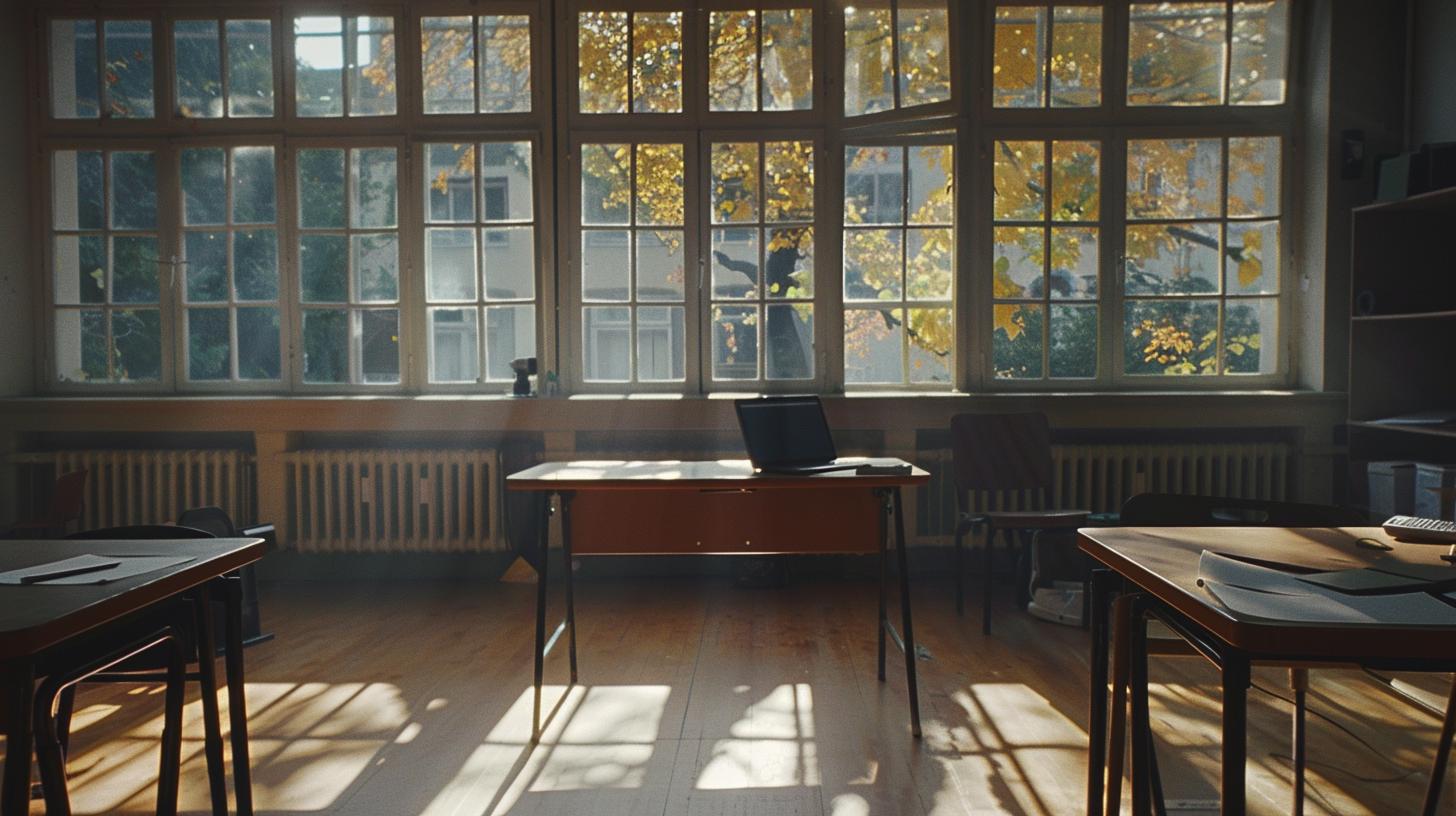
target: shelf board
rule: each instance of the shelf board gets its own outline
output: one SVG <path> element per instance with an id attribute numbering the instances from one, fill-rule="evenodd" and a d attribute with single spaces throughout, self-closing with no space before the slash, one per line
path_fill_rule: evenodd
<path id="1" fill-rule="evenodd" d="M 1438 425 L 1396 425 L 1367 421 L 1350 420 L 1347 424 L 1351 427 L 1406 434 L 1415 434 L 1451 438 L 1456 438 L 1456 424 Z"/>
<path id="2" fill-rule="evenodd" d="M 1439 319 L 1456 318 L 1456 310 L 1445 310 L 1441 311 L 1364 315 L 1356 315 L 1351 318 L 1353 322 L 1371 322 L 1418 319 Z"/>
<path id="3" fill-rule="evenodd" d="M 1449 206 L 1456 206 L 1456 186 L 1439 190 L 1423 193 L 1392 201 L 1378 202 L 1353 208 L 1353 213 L 1386 212 Z"/>

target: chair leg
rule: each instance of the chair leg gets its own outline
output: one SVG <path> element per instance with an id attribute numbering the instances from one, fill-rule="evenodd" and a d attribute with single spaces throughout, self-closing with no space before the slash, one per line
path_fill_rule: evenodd
<path id="1" fill-rule="evenodd" d="M 55 720 L 57 738 L 61 749 L 63 761 L 69 753 L 69 731 L 73 715 L 76 688 L 73 684 L 67 686 L 62 689 L 58 698 Z"/>
<path id="2" fill-rule="evenodd" d="M 186 671 L 180 640 L 173 640 L 170 647 L 171 657 L 167 672 L 164 722 L 161 742 L 156 811 L 159 816 L 177 816 L 180 774 L 182 717 L 185 694 Z"/>
<path id="3" fill-rule="evenodd" d="M 1118 816 L 1120 812 L 1122 785 L 1127 742 L 1127 699 L 1130 660 L 1128 643 L 1131 620 L 1131 595 L 1124 595 L 1113 601 L 1111 698 L 1108 730 L 1106 816 Z"/>
<path id="4" fill-rule="evenodd" d="M 991 621 L 992 599 L 993 575 L 992 571 L 994 543 L 997 532 L 997 528 L 994 521 L 988 521 L 984 549 L 983 602 L 983 612 L 982 629 L 984 635 L 991 635 Z"/>
<path id="5" fill-rule="evenodd" d="M 64 751 L 59 737 L 57 721 L 53 714 L 60 692 L 47 682 L 43 682 L 36 695 L 32 729 L 35 751 L 47 816 L 68 816 L 71 812 L 66 779 Z"/>
<path id="6" fill-rule="evenodd" d="M 1308 669 L 1292 667 L 1289 671 L 1289 683 L 1294 697 L 1294 709 L 1292 715 L 1292 746 L 1291 751 L 1293 768 L 1291 812 L 1292 816 L 1302 816 L 1305 796 L 1304 783 L 1306 760 L 1306 704 L 1308 685 Z"/>
<path id="7" fill-rule="evenodd" d="M 1440 734 L 1432 770 L 1428 782 L 1428 787 L 1422 812 L 1423 816 L 1435 816 L 1441 788 L 1446 772 L 1453 737 L 1456 733 L 1456 677 L 1454 675 Z"/>
<path id="8" fill-rule="evenodd" d="M 964 533 L 961 529 L 957 529 L 954 539 L 955 604 L 956 612 L 959 617 L 964 614 Z"/>

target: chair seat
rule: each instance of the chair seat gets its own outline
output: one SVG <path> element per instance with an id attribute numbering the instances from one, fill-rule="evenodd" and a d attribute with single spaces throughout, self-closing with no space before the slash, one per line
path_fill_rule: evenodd
<path id="1" fill-rule="evenodd" d="M 1091 511 L 1081 510 L 1048 510 L 1044 511 L 992 511 L 984 514 L 996 527 L 1006 529 L 1048 529 L 1086 526 Z"/>

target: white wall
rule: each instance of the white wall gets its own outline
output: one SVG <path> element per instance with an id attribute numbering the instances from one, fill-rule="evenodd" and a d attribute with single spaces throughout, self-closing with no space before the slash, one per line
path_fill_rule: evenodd
<path id="1" fill-rule="evenodd" d="M 1456 0 L 1416 0 L 1415 14 L 1411 126 L 1411 147 L 1416 148 L 1423 144 L 1456 141 Z"/>
<path id="2" fill-rule="evenodd" d="M 0 0 L 0 110 L 10 112 L 0 118 L 0 396 L 22 396 L 34 393 L 34 301 L 34 276 L 32 268 L 29 157 L 26 109 L 26 36 L 29 30 L 18 0 Z"/>

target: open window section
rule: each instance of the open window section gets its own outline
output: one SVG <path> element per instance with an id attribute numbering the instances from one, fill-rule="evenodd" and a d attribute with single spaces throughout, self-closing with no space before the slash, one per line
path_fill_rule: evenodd
<path id="1" fill-rule="evenodd" d="M 1128 106 L 1276 105 L 1285 103 L 1290 39 L 1290 3 L 1286 0 L 1261 0 L 1252 2 L 1181 2 L 1133 3 L 1129 8 L 1127 98 Z"/>
<path id="2" fill-rule="evenodd" d="M 951 84 L 949 18 L 947 3 L 942 0 L 869 0 L 846 7 L 844 13 L 844 115 L 851 117 L 951 100 Z"/>
<path id="3" fill-rule="evenodd" d="M 532 107 L 531 18 L 526 15 L 482 15 L 478 16 L 421 17 L 422 83 L 424 112 L 428 114 L 508 113 L 528 113 Z"/>
<path id="4" fill-rule="evenodd" d="M 396 113 L 396 73 L 394 21 L 389 17 L 300 16 L 294 20 L 294 76 L 296 115 L 304 118 L 392 116 Z"/>

